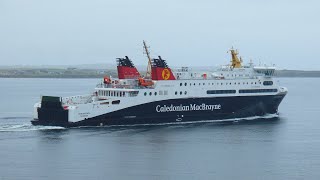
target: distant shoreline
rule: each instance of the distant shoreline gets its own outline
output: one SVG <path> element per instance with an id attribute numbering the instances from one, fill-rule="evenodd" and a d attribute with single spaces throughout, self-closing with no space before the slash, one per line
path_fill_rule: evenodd
<path id="1" fill-rule="evenodd" d="M 17 68 L 19 69 L 0 69 L 0 78 L 78 78 L 76 79 L 85 78 L 101 78 L 106 75 L 114 77 L 117 77 L 117 71 L 113 69 L 109 70 L 94 69 L 78 69 L 74 68 L 60 69 L 23 69 Z M 276 70 L 275 77 L 311 77 L 316 78 L 320 77 L 320 71 L 315 71 L 293 70 Z M 141 74 L 145 74 L 145 72 L 141 72 Z"/>

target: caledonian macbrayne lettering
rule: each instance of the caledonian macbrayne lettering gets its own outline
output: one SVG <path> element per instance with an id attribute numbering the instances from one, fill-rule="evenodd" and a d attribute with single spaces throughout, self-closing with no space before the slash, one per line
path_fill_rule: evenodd
<path id="1" fill-rule="evenodd" d="M 156 111 L 159 112 L 166 112 L 183 111 L 209 111 L 220 110 L 221 108 L 221 104 L 211 105 L 207 105 L 204 103 L 203 103 L 199 105 L 197 104 L 183 105 L 181 104 L 177 106 L 172 104 L 167 106 L 168 105 L 162 105 L 164 106 L 158 105 L 156 107 Z"/>

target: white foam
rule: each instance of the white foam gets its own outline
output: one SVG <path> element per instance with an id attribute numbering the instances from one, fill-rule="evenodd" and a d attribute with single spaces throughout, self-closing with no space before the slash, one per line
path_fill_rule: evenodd
<path id="1" fill-rule="evenodd" d="M 4 124 L 0 126 L 0 132 L 18 132 L 29 131 L 46 130 L 62 129 L 66 129 L 65 128 L 56 126 L 34 126 L 30 124 Z"/>

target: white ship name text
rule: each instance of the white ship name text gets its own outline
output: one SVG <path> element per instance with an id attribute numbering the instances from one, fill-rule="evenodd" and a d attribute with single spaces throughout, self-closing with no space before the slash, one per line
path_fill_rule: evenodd
<path id="1" fill-rule="evenodd" d="M 168 106 L 166 105 L 160 106 L 162 105 L 157 105 L 156 108 L 156 112 L 167 112 L 184 111 L 209 111 L 220 110 L 221 108 L 221 104 L 211 105 L 207 105 L 204 103 L 200 104 L 201 105 L 196 104 L 184 105 L 181 104 L 177 106 L 173 105 L 172 104 Z"/>

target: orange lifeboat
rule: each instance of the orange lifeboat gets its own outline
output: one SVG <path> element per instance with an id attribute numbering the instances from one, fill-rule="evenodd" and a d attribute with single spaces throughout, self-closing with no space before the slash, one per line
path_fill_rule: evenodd
<path id="1" fill-rule="evenodd" d="M 109 77 L 105 76 L 104 79 L 104 83 L 107 84 L 111 84 L 111 79 Z"/>
<path id="2" fill-rule="evenodd" d="M 139 78 L 138 81 L 140 86 L 152 86 L 154 83 L 150 80 L 147 81 L 143 78 Z"/>

